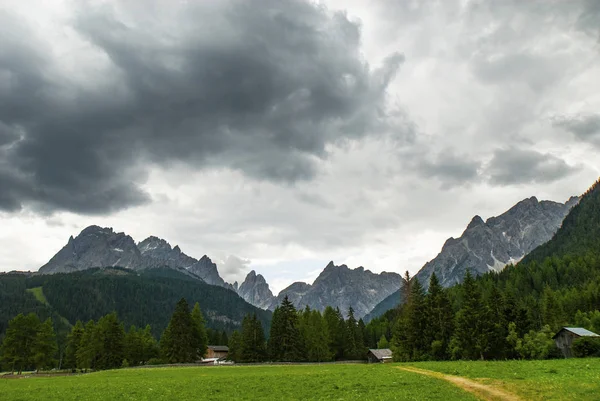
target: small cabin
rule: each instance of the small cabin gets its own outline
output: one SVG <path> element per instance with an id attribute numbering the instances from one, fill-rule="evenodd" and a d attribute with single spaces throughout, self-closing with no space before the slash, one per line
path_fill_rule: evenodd
<path id="1" fill-rule="evenodd" d="M 369 363 L 383 363 L 392 362 L 392 351 L 389 349 L 369 349 L 367 357 Z"/>
<path id="2" fill-rule="evenodd" d="M 226 346 L 222 346 L 208 345 L 207 347 L 207 351 L 205 359 L 215 359 L 226 358 L 228 355 L 229 348 Z"/>
<path id="3" fill-rule="evenodd" d="M 599 335 L 588 330 L 583 328 L 573 327 L 563 327 L 560 331 L 553 336 L 553 340 L 555 341 L 556 345 L 562 352 L 565 358 L 569 358 L 572 357 L 572 347 L 573 341 L 579 338 L 584 337 L 600 337 Z"/>

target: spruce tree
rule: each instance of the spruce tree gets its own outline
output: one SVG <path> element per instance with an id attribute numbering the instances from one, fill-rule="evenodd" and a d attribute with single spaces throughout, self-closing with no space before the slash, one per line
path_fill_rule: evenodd
<path id="1" fill-rule="evenodd" d="M 9 322 L 2 345 L 2 359 L 10 370 L 14 373 L 16 370 L 20 375 L 24 369 L 28 369 L 34 365 L 35 344 L 39 328 L 41 324 L 37 315 L 31 313 L 27 315 L 19 314 Z"/>
<path id="2" fill-rule="evenodd" d="M 53 367 L 57 361 L 54 357 L 58 349 L 53 326 L 51 318 L 49 318 L 39 325 L 37 331 L 33 348 L 33 358 L 35 365 L 37 371 L 44 369 Z"/>
<path id="3" fill-rule="evenodd" d="M 429 350 L 432 357 L 437 360 L 449 358 L 448 349 L 452 337 L 454 326 L 454 312 L 446 292 L 440 284 L 437 277 L 434 272 L 430 279 L 430 284 L 428 290 L 428 295 L 426 301 L 426 305 L 428 324 L 428 331 L 426 334 L 426 342 L 429 343 Z"/>
<path id="4" fill-rule="evenodd" d="M 64 367 L 74 369 L 77 367 L 77 350 L 79 349 L 82 338 L 85 330 L 82 322 L 78 320 L 67 337 L 67 344 L 66 351 Z"/>
<path id="5" fill-rule="evenodd" d="M 267 352 L 264 332 L 261 324 L 258 320 L 256 314 L 251 315 L 246 315 L 242 323 L 241 343 L 240 352 L 240 360 L 243 362 L 261 362 L 266 360 L 267 356 Z"/>
<path id="6" fill-rule="evenodd" d="M 95 329 L 98 343 L 100 346 L 100 351 L 96 363 L 96 369 L 112 369 L 121 367 L 125 358 L 125 334 L 123 326 L 117 316 L 116 311 L 101 318 L 98 322 Z"/>
<path id="7" fill-rule="evenodd" d="M 178 363 L 195 362 L 197 359 L 197 339 L 195 331 L 195 324 L 192 319 L 187 301 L 183 298 L 177 303 L 171 319 L 160 340 L 160 347 L 163 358 L 169 363 Z"/>
<path id="8" fill-rule="evenodd" d="M 236 329 L 231 335 L 229 339 L 229 350 L 227 359 L 236 362 L 241 362 L 241 356 L 242 338 L 240 333 Z"/>
<path id="9" fill-rule="evenodd" d="M 269 356 L 272 360 L 281 361 L 301 361 L 305 358 L 305 354 L 303 340 L 299 328 L 299 324 L 298 313 L 294 306 L 289 300 L 286 295 L 281 304 L 277 309 L 273 316 L 272 325 L 269 341 Z"/>
<path id="10" fill-rule="evenodd" d="M 101 350 L 101 345 L 99 341 L 99 338 L 96 332 L 96 323 L 91 319 L 85 326 L 84 332 L 81 339 L 80 344 L 76 352 L 77 368 L 86 370 L 95 368 L 96 360 L 98 355 Z"/>
<path id="11" fill-rule="evenodd" d="M 196 340 L 197 356 L 202 359 L 206 355 L 207 347 L 207 335 L 205 326 L 205 322 L 204 318 L 200 309 L 199 303 L 196 302 L 193 309 L 191 314 L 194 325 L 194 333 Z M 222 344 L 220 340 L 219 345 Z"/>
<path id="12" fill-rule="evenodd" d="M 487 304 L 483 302 L 480 290 L 471 274 L 467 271 L 462 287 L 463 297 L 462 307 L 456 315 L 455 346 L 453 352 L 455 357 L 459 356 L 465 359 L 484 359 L 490 347 L 490 334 L 493 330 L 493 316 Z"/>

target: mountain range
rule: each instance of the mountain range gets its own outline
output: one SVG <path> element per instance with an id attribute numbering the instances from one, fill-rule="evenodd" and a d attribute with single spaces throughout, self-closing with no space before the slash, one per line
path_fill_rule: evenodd
<path id="1" fill-rule="evenodd" d="M 220 276 L 216 264 L 207 256 L 196 259 L 183 253 L 178 246 L 172 247 L 166 240 L 151 236 L 136 244 L 132 237 L 109 228 L 92 226 L 85 228 L 76 238 L 70 237 L 66 245 L 46 264 L 39 269 L 39 274 L 71 273 L 98 267 L 118 266 L 137 271 L 161 268 L 169 268 L 195 279 L 231 290 L 247 302 L 259 308 L 273 311 L 285 296 L 298 308 L 308 307 L 322 311 L 327 306 L 338 307 L 345 315 L 351 307 L 356 317 L 369 319 L 380 314 L 396 305 L 400 299 L 401 276 L 395 273 L 374 273 L 361 267 L 354 269 L 330 262 L 312 284 L 295 282 L 275 296 L 263 276 L 251 270 L 241 285 L 227 283 Z M 520 202 L 501 215 L 484 220 L 476 215 L 459 238 L 449 238 L 436 258 L 425 264 L 415 277 L 426 287 L 434 271 L 443 286 L 447 287 L 460 282 L 468 268 L 475 275 L 501 270 L 508 264 L 517 262 L 534 249 L 552 238 L 571 208 L 580 200 L 576 196 L 563 203 L 540 201 L 533 196 Z"/>

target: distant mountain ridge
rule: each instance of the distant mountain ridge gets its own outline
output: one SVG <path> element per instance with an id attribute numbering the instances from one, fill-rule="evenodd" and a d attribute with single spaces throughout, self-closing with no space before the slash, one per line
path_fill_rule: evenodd
<path id="1" fill-rule="evenodd" d="M 71 236 L 65 246 L 43 266 L 39 270 L 39 274 L 71 273 L 97 267 L 110 267 L 117 266 L 135 270 L 153 269 L 167 267 L 202 280 L 208 284 L 220 286 L 235 291 L 234 287 L 226 282 L 220 277 L 216 264 L 206 255 L 198 260 L 183 253 L 178 246 L 173 247 L 165 240 L 157 237 L 151 236 L 136 245 L 132 237 L 123 233 L 114 232 L 112 228 L 104 228 L 93 225 L 86 228 L 75 238 Z"/>
<path id="2" fill-rule="evenodd" d="M 429 280 L 434 271 L 444 288 L 461 282 L 468 268 L 475 276 L 492 271 L 501 271 L 507 264 L 516 263 L 539 246 L 550 240 L 560 227 L 567 214 L 579 201 L 580 197 L 571 197 L 565 204 L 549 201 L 539 201 L 535 196 L 521 201 L 499 216 L 489 218 L 484 222 L 480 216 L 475 215 L 459 238 L 449 238 L 444 244 L 440 253 L 433 259 L 425 264 L 415 276 L 426 288 L 429 284 Z M 367 320 L 380 315 L 397 305 L 400 299 L 400 292 L 396 291 L 378 305 L 366 316 Z"/>

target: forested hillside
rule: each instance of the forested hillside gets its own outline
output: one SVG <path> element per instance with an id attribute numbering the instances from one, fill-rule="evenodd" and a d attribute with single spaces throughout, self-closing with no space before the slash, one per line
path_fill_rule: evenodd
<path id="1" fill-rule="evenodd" d="M 431 284 L 427 293 L 416 279 L 405 283 L 405 303 L 402 307 L 391 310 L 381 317 L 372 320 L 367 326 L 368 339 L 372 342 L 382 334 L 392 343 L 396 358 L 404 360 L 461 358 L 469 359 L 518 357 L 539 358 L 551 356 L 556 349 L 550 337 L 563 325 L 582 326 L 600 333 L 600 182 L 596 182 L 584 195 L 579 203 L 565 219 L 562 226 L 550 241 L 536 249 L 516 266 L 509 265 L 499 273 L 492 272 L 476 278 L 469 275 L 463 284 L 447 289 L 441 288 L 437 282 Z"/>
<path id="2" fill-rule="evenodd" d="M 8 320 L 20 313 L 34 312 L 42 318 L 53 317 L 53 322 L 59 322 L 62 315 L 72 325 L 78 320 L 85 322 L 92 319 L 96 320 L 114 311 L 127 327 L 133 325 L 143 327 L 150 323 L 153 335 L 158 338 L 166 326 L 173 311 L 173 305 L 182 297 L 187 299 L 190 304 L 198 302 L 204 312 L 208 328 L 230 331 L 240 327 L 245 314 L 255 313 L 265 328 L 269 325 L 271 313 L 257 308 L 247 303 L 231 290 L 211 285 L 186 276 L 171 269 L 152 269 L 140 272 L 117 268 L 97 268 L 75 273 L 33 276 L 18 274 L 8 274 L 0 275 L 0 334 L 5 331 Z M 26 290 L 40 287 L 48 303 L 46 306 Z"/>

